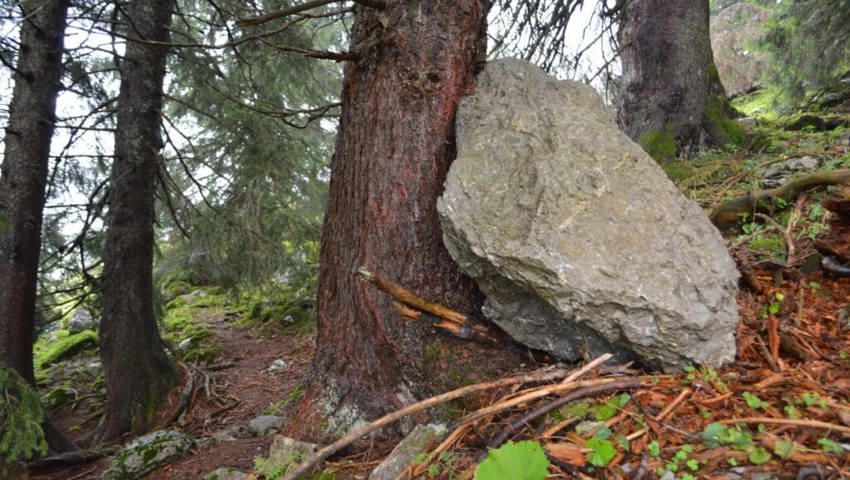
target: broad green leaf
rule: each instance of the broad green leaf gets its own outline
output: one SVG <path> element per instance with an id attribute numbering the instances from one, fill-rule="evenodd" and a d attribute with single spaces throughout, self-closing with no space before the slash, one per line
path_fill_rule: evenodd
<path id="1" fill-rule="evenodd" d="M 474 480 L 543 480 L 548 474 L 549 461 L 539 443 L 534 441 L 523 441 L 515 443 L 510 441 L 500 447 L 490 451 L 487 458 L 477 466 Z"/>
<path id="2" fill-rule="evenodd" d="M 751 463 L 758 465 L 768 462 L 771 458 L 771 454 L 763 447 L 755 447 L 755 446 L 750 449 L 749 448 L 748 457 Z"/>
<path id="3" fill-rule="evenodd" d="M 610 441 L 598 438 L 592 438 L 586 442 L 585 446 L 593 451 L 586 454 L 588 462 L 597 467 L 604 467 L 613 459 L 616 454 L 616 450 L 613 443 Z"/>

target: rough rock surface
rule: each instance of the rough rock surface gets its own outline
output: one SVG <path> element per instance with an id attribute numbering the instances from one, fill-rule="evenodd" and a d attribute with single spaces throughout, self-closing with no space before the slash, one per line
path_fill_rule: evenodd
<path id="1" fill-rule="evenodd" d="M 245 473 L 238 470 L 234 468 L 224 467 L 226 468 L 220 468 L 204 476 L 202 480 L 248 480 L 250 477 Z"/>
<path id="2" fill-rule="evenodd" d="M 98 323 L 87 309 L 81 308 L 76 308 L 68 324 L 68 330 L 70 334 L 80 333 L 81 332 L 88 329 L 92 329 L 96 330 L 98 327 Z"/>
<path id="3" fill-rule="evenodd" d="M 107 469 L 100 478 L 104 480 L 122 480 L 140 478 L 152 471 L 179 458 L 189 451 L 193 444 L 192 438 L 183 433 L 170 430 L 161 430 L 147 434 L 132 441 L 125 445 L 113 456 Z"/>
<path id="4" fill-rule="evenodd" d="M 476 93 L 462 101 L 457 118 L 458 159 L 452 164 L 438 207 L 447 247 L 464 272 L 476 280 L 487 298 L 482 312 L 520 342 L 570 360 L 610 351 L 623 360 L 640 358 L 648 366 L 673 370 L 694 363 L 716 366 L 735 358 L 734 332 L 738 316 L 735 300 L 738 273 L 720 235 L 697 204 L 686 199 L 645 152 L 620 132 L 595 90 L 575 82 L 559 82 L 528 62 L 508 59 L 490 63 L 479 77 Z"/>
<path id="5" fill-rule="evenodd" d="M 764 27 L 770 16 L 769 10 L 753 4 L 741 2 L 729 6 L 723 9 L 716 15 L 711 17 L 710 28 L 711 43 L 716 67 L 722 82 L 728 94 L 732 96 L 743 94 L 757 85 L 769 62 L 768 54 L 747 47 L 758 42 L 764 32 Z"/>
<path id="6" fill-rule="evenodd" d="M 282 430 L 285 424 L 284 418 L 279 416 L 267 415 L 261 415 L 249 421 L 247 429 L 250 433 L 258 437 L 263 437 L 272 433 Z"/>
<path id="7" fill-rule="evenodd" d="M 269 449 L 269 454 L 268 459 L 274 464 L 286 468 L 302 461 L 314 453 L 318 450 L 318 445 L 311 443 L 301 441 L 280 435 L 276 435 L 273 439 L 272 443 Z"/>
<path id="8" fill-rule="evenodd" d="M 444 424 L 429 424 L 427 425 L 417 425 L 410 434 L 401 441 L 386 458 L 370 473 L 369 480 L 392 480 L 398 477 L 431 443 L 442 439 L 448 431 Z"/>

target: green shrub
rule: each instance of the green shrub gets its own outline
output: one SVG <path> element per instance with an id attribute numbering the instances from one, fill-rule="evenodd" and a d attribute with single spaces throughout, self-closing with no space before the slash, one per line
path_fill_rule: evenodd
<path id="1" fill-rule="evenodd" d="M 15 462 L 27 460 L 37 455 L 44 455 L 47 451 L 47 446 L 41 426 L 44 416 L 44 412 L 37 396 L 26 381 L 10 369 L 0 366 L 0 477 L 5 478 L 9 475 Z"/>

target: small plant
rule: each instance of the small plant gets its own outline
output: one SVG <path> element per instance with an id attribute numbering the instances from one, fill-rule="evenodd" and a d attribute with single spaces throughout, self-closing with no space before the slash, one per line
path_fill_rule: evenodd
<path id="1" fill-rule="evenodd" d="M 616 450 L 613 443 L 609 440 L 596 437 L 589 439 L 584 446 L 592 451 L 586 454 L 587 461 L 592 465 L 598 467 L 605 467 L 613 459 L 616 454 Z"/>
<path id="2" fill-rule="evenodd" d="M 762 400 L 757 396 L 746 391 L 742 394 L 747 404 L 750 408 L 757 409 L 763 409 L 769 406 L 769 403 Z"/>
<path id="3" fill-rule="evenodd" d="M 820 445 L 824 453 L 831 454 L 841 455 L 844 451 L 843 447 L 837 443 L 827 438 L 820 438 L 817 443 Z"/>
<path id="4" fill-rule="evenodd" d="M 652 440 L 647 446 L 647 450 L 650 456 L 655 457 L 659 457 L 661 453 L 660 445 L 659 444 L 656 440 Z"/>
<path id="5" fill-rule="evenodd" d="M 490 451 L 486 459 L 477 466 L 474 478 L 476 480 L 541 480 L 547 477 L 549 462 L 539 442 L 526 440 L 515 443 L 510 441 L 498 448 Z"/>
<path id="6" fill-rule="evenodd" d="M 38 398 L 27 382 L 11 369 L 0 367 L 0 477 L 5 478 L 10 471 L 10 467 L 16 462 L 30 459 L 37 455 L 47 454 L 47 446 L 41 426 L 44 416 L 43 410 Z"/>

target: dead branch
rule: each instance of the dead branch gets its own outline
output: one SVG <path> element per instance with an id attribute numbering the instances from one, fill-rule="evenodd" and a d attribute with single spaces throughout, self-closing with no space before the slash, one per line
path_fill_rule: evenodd
<path id="1" fill-rule="evenodd" d="M 237 21 L 237 25 L 260 25 L 284 17 L 297 14 L 315 8 L 338 2 L 341 0 L 314 0 L 287 8 L 255 17 L 241 19 Z M 386 3 L 382 0 L 355 0 L 354 3 L 377 9 L 382 9 L 386 8 Z"/>
<path id="2" fill-rule="evenodd" d="M 488 444 L 488 448 L 498 448 L 511 434 L 531 421 L 557 408 L 577 400 L 603 393 L 614 392 L 628 390 L 635 390 L 641 386 L 640 382 L 632 380 L 626 380 L 618 382 L 585 387 L 571 392 L 566 395 L 551 402 L 527 414 L 504 428 L 501 433 L 492 439 Z"/>
<path id="3" fill-rule="evenodd" d="M 290 472 L 282 480 L 294 480 L 300 476 L 310 472 L 322 461 L 364 436 L 409 415 L 435 406 L 468 394 L 507 386 L 550 381 L 562 378 L 568 373 L 563 369 L 546 368 L 523 375 L 467 386 L 420 401 L 395 412 L 388 414 L 357 430 L 345 436 L 328 446 L 321 449 Z"/>
<path id="4" fill-rule="evenodd" d="M 444 321 L 434 323 L 434 326 L 445 329 L 457 336 L 464 339 L 479 338 L 495 342 L 496 338 L 484 326 L 472 324 L 467 315 L 455 311 L 436 303 L 423 298 L 395 283 L 373 273 L 363 266 L 357 271 L 362 280 L 385 292 L 404 304 L 438 317 Z M 410 317 L 409 312 L 401 311 L 404 315 Z"/>
<path id="5" fill-rule="evenodd" d="M 800 194 L 818 187 L 840 184 L 850 181 L 850 169 L 842 169 L 829 172 L 817 172 L 796 179 L 783 186 L 766 190 L 755 190 L 732 200 L 717 208 L 710 215 L 711 221 L 719 228 L 727 228 L 740 222 L 741 216 L 745 214 L 752 214 L 760 212 L 769 212 L 774 206 L 776 199 L 781 199 L 789 202 L 794 199 Z"/>

